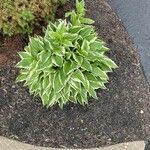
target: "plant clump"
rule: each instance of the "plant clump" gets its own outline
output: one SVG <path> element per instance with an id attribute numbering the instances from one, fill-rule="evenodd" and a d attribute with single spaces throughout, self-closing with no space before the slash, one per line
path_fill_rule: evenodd
<path id="1" fill-rule="evenodd" d="M 58 20 L 54 23 L 50 22 L 45 32 L 45 36 L 43 37 L 39 36 L 30 38 L 29 46 L 25 47 L 25 51 L 19 52 L 21 60 L 16 66 L 21 69 L 17 81 L 24 82 L 24 85 L 29 87 L 30 94 L 39 95 L 41 98 L 44 106 L 50 107 L 57 103 L 58 103 L 61 108 L 70 101 L 75 103 L 79 103 L 82 105 L 88 104 L 88 97 L 92 97 L 97 99 L 97 95 L 95 90 L 100 88 L 105 90 L 105 83 L 107 83 L 109 78 L 107 73 L 112 71 L 112 69 L 118 66 L 109 58 L 104 54 L 109 50 L 101 39 L 99 39 L 97 33 L 92 25 L 94 21 L 90 19 L 85 17 L 85 2 L 82 0 L 80 2 L 76 0 L 76 12 L 74 9 L 72 12 L 66 13 L 66 19 L 70 21 L 62 20 Z"/>
<path id="2" fill-rule="evenodd" d="M 40 21 L 43 21 L 48 22 L 48 20 L 53 20 L 56 10 L 57 6 L 58 6 L 61 4 L 66 2 L 66 0 L 0 0 L 0 31 L 1 29 L 3 33 L 8 35 L 10 36 L 14 34 L 21 33 L 31 33 L 33 28 L 33 25 L 38 25 Z"/>

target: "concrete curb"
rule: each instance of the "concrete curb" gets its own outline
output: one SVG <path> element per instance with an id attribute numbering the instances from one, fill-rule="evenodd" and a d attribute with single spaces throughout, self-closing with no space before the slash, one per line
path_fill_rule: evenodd
<path id="1" fill-rule="evenodd" d="M 23 143 L 13 140 L 8 139 L 0 136 L 0 150 L 61 150 L 59 149 L 51 148 L 41 147 L 35 146 L 28 144 Z M 90 150 L 144 150 L 145 146 L 145 145 L 144 141 L 134 141 L 136 142 L 131 142 L 119 144 L 115 145 L 102 148 L 93 148 Z M 72 150 L 70 149 L 63 149 L 66 150 Z M 77 150 L 81 150 L 83 149 L 79 149 Z"/>

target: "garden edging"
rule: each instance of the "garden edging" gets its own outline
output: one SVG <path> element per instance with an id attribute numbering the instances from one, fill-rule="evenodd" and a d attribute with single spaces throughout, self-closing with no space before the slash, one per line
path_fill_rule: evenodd
<path id="1" fill-rule="evenodd" d="M 23 143 L 13 140 L 8 139 L 3 137 L 0 137 L 0 146 L 1 150 L 62 150 L 57 148 L 56 149 L 54 148 L 40 147 L 27 144 Z M 144 141 L 137 141 L 135 142 L 131 142 L 119 144 L 106 147 L 102 148 L 93 148 L 89 150 L 136 150 L 134 149 L 139 150 L 144 150 L 145 146 L 145 145 Z M 64 148 L 64 150 L 72 150 L 70 149 Z M 79 150 L 83 150 L 81 149 L 76 149 Z M 87 150 L 89 149 L 84 149 Z"/>

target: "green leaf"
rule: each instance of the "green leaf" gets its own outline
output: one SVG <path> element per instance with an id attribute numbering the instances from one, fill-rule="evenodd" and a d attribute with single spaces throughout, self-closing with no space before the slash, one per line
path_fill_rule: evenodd
<path id="1" fill-rule="evenodd" d="M 38 72 L 41 71 L 45 71 L 50 70 L 50 69 L 52 66 L 52 60 L 50 58 L 45 62 L 44 63 L 40 61 L 37 62 L 37 68 L 36 68 Z"/>
<path id="2" fill-rule="evenodd" d="M 81 45 L 81 50 L 89 51 L 90 49 L 89 42 L 87 40 L 83 40 L 82 47 Z"/>
<path id="3" fill-rule="evenodd" d="M 93 75 L 91 74 L 93 73 L 85 72 L 84 74 L 90 82 L 98 82 L 97 78 Z"/>
<path id="4" fill-rule="evenodd" d="M 45 107 L 48 103 L 49 99 L 49 94 L 48 93 L 44 93 L 41 98 L 42 98 L 43 107 L 44 105 Z"/>
<path id="5" fill-rule="evenodd" d="M 54 49 L 53 53 L 56 55 L 63 57 L 65 53 L 65 48 L 62 46 L 58 46 L 58 47 Z M 68 46 L 68 45 L 67 44 L 67 46 Z"/>
<path id="6" fill-rule="evenodd" d="M 30 90 L 29 90 L 32 95 L 35 91 L 36 94 L 38 85 L 39 84 L 38 81 L 34 81 L 34 83 L 33 81 L 30 87 Z"/>
<path id="7" fill-rule="evenodd" d="M 75 26 L 80 24 L 78 19 L 77 16 L 77 15 L 74 10 L 71 12 L 71 19 L 70 19 L 72 24 L 75 25 Z"/>
<path id="8" fill-rule="evenodd" d="M 85 79 L 82 83 L 85 89 L 88 90 L 90 89 L 90 83 L 85 76 L 84 79 Z"/>
<path id="9" fill-rule="evenodd" d="M 80 100 L 80 104 L 83 105 L 88 104 L 87 93 L 88 92 L 84 89 L 82 89 L 81 93 L 78 93 L 82 96 L 81 97 L 79 100 Z"/>
<path id="10" fill-rule="evenodd" d="M 95 42 L 97 38 L 97 34 L 95 33 L 93 33 L 85 37 L 86 40 L 91 43 Z"/>
<path id="11" fill-rule="evenodd" d="M 66 86 L 66 84 L 69 80 L 70 79 L 70 75 L 65 74 L 63 70 L 63 67 L 59 72 L 59 77 L 62 85 L 65 86 Z"/>
<path id="12" fill-rule="evenodd" d="M 100 50 L 101 51 L 106 52 L 110 50 L 109 48 L 104 46 L 103 44 Z"/>
<path id="13" fill-rule="evenodd" d="M 31 70 L 28 74 L 27 79 L 26 77 L 26 81 L 28 84 L 32 84 L 32 82 L 37 82 L 38 80 L 39 75 L 38 72 L 37 74 L 35 70 Z"/>
<path id="14" fill-rule="evenodd" d="M 102 42 L 94 41 L 94 42 L 90 44 L 90 48 L 94 51 L 95 50 L 100 50 L 102 47 L 104 43 Z"/>
<path id="15" fill-rule="evenodd" d="M 70 83 L 70 86 L 75 90 L 81 92 L 82 91 L 81 87 L 81 83 L 77 82 L 76 82 L 72 80 Z"/>
<path id="16" fill-rule="evenodd" d="M 106 72 L 112 72 L 112 71 L 111 67 L 110 67 L 105 64 L 101 62 L 99 62 L 98 65 L 101 69 L 102 70 Z"/>
<path id="17" fill-rule="evenodd" d="M 76 97 L 80 105 L 84 105 L 84 100 L 80 93 L 78 93 Z"/>
<path id="18" fill-rule="evenodd" d="M 73 34 L 76 33 L 76 34 L 80 32 L 83 27 L 81 26 L 72 26 L 71 28 L 70 26 L 69 33 Z"/>
<path id="19" fill-rule="evenodd" d="M 79 49 L 78 52 L 81 56 L 85 57 L 88 56 L 88 52 L 84 50 Z"/>
<path id="20" fill-rule="evenodd" d="M 58 102 L 59 107 L 62 109 L 63 109 L 63 105 L 65 104 L 62 98 L 62 95 L 61 98 L 57 100 Z"/>
<path id="21" fill-rule="evenodd" d="M 49 94 L 48 97 L 49 95 L 47 103 L 47 108 L 53 106 L 56 102 L 58 98 L 56 100 L 56 95 L 53 89 L 50 94 L 49 92 Z M 57 93 L 57 95 L 58 95 L 58 94 Z"/>
<path id="22" fill-rule="evenodd" d="M 74 33 L 75 34 L 71 33 L 64 33 L 63 35 L 65 39 L 69 39 L 67 40 L 71 42 L 74 41 L 78 36 L 78 34 Z"/>
<path id="23" fill-rule="evenodd" d="M 59 92 L 56 96 L 55 94 L 55 100 L 53 104 L 51 105 L 55 105 L 54 104 L 58 103 L 60 108 L 62 109 L 63 107 L 63 103 L 64 102 L 60 103 L 62 101 L 61 96 L 61 94 Z"/>
<path id="24" fill-rule="evenodd" d="M 53 86 L 55 93 L 56 93 L 60 92 L 63 88 L 64 85 L 62 85 L 60 78 L 58 73 L 56 73 L 54 77 Z"/>
<path id="25" fill-rule="evenodd" d="M 83 18 L 79 20 L 81 21 L 81 23 L 85 24 L 89 24 L 90 25 L 94 23 L 95 21 L 89 18 Z"/>
<path id="26" fill-rule="evenodd" d="M 74 71 L 74 70 L 78 68 L 78 66 L 76 62 L 70 61 L 66 61 L 63 66 L 63 70 L 66 75 Z"/>
<path id="27" fill-rule="evenodd" d="M 118 67 L 114 62 L 113 60 L 112 62 L 112 60 L 108 58 L 104 58 L 103 61 L 103 63 L 107 65 L 108 67 L 116 69 L 114 68 L 118 68 Z"/>
<path id="28" fill-rule="evenodd" d="M 61 97 L 58 102 L 59 105 L 62 109 L 63 107 L 63 105 L 66 104 L 67 100 L 63 92 L 60 92 Z"/>
<path id="29" fill-rule="evenodd" d="M 90 82 L 90 86 L 94 89 L 100 89 L 98 88 L 105 89 L 106 89 L 105 85 L 103 84 L 105 83 L 99 82 Z"/>
<path id="30" fill-rule="evenodd" d="M 64 61 L 63 70 L 65 74 L 68 74 L 69 72 L 71 67 L 71 63 L 73 62 L 70 61 L 66 61 L 65 63 Z"/>
<path id="31" fill-rule="evenodd" d="M 77 96 L 76 96 L 79 103 L 79 104 L 83 106 L 88 103 L 87 100 L 87 92 L 86 91 L 84 92 L 83 90 L 82 92 L 77 94 Z"/>
<path id="32" fill-rule="evenodd" d="M 93 62 L 95 62 L 97 60 L 97 56 L 96 58 L 94 54 L 89 52 L 89 55 L 86 57 L 88 61 Z"/>
<path id="33" fill-rule="evenodd" d="M 109 79 L 106 73 L 99 68 L 94 66 L 93 67 L 93 72 L 94 76 L 98 76 L 102 79 L 107 80 Z"/>
<path id="34" fill-rule="evenodd" d="M 96 60 L 101 62 L 106 56 L 104 56 L 104 55 L 99 53 L 95 51 L 90 51 L 87 53 L 89 53 L 87 57 L 86 58 L 90 61 L 95 62 Z"/>
<path id="35" fill-rule="evenodd" d="M 83 58 L 80 56 L 74 53 L 73 54 L 73 58 L 81 67 L 82 61 L 83 63 Z"/>
<path id="36" fill-rule="evenodd" d="M 72 53 L 70 52 L 66 52 L 65 55 L 66 60 L 69 60 L 72 55 Z"/>
<path id="37" fill-rule="evenodd" d="M 25 81 L 27 77 L 27 74 L 25 74 L 21 73 L 17 78 L 16 81 L 19 82 Z"/>
<path id="38" fill-rule="evenodd" d="M 43 88 L 46 92 L 47 90 L 47 88 L 50 87 L 49 76 L 45 76 L 47 77 L 44 77 L 43 82 Z"/>
<path id="39" fill-rule="evenodd" d="M 55 39 L 55 41 L 60 39 L 62 36 L 62 34 L 60 34 L 57 32 L 50 31 L 48 35 L 48 38 L 51 38 L 49 39 L 54 41 Z M 51 44 L 52 44 L 52 43 L 51 42 Z"/>
<path id="40" fill-rule="evenodd" d="M 86 26 L 88 27 L 84 27 L 80 32 L 79 35 L 81 35 L 83 39 L 87 36 L 89 36 L 93 30 L 94 29 L 90 26 Z"/>
<path id="41" fill-rule="evenodd" d="M 30 47 L 32 47 L 32 52 L 33 50 L 33 49 L 38 52 L 43 50 L 44 49 L 43 46 L 44 46 L 43 41 L 42 41 L 38 38 L 34 38 L 30 37 L 29 41 L 30 39 Z"/>
<path id="42" fill-rule="evenodd" d="M 19 55 L 21 59 L 32 59 L 32 55 L 28 52 L 22 51 L 23 52 L 18 52 Z"/>
<path id="43" fill-rule="evenodd" d="M 77 103 L 77 99 L 78 91 L 77 91 L 72 88 L 71 89 L 71 93 L 69 101 L 74 102 L 72 103 Z"/>
<path id="44" fill-rule="evenodd" d="M 50 73 L 49 76 L 49 81 L 52 85 L 53 84 L 55 73 Z"/>
<path id="45" fill-rule="evenodd" d="M 56 31 L 56 28 L 55 24 L 50 21 L 47 27 L 47 30 L 50 31 L 51 30 L 52 31 Z"/>
<path id="46" fill-rule="evenodd" d="M 70 17 L 72 13 L 73 12 L 66 12 L 65 14 L 65 18 Z"/>
<path id="47" fill-rule="evenodd" d="M 96 92 L 93 88 L 93 87 L 90 86 L 90 88 L 88 92 L 89 92 L 90 96 L 91 96 L 96 99 L 98 99 Z"/>
<path id="48" fill-rule="evenodd" d="M 40 61 L 44 63 L 49 60 L 47 59 L 50 59 L 51 53 L 50 52 L 42 51 L 42 52 L 38 54 Z"/>
<path id="49" fill-rule="evenodd" d="M 69 40 L 67 39 L 63 39 L 63 43 L 62 41 L 64 47 L 67 47 L 65 48 L 70 47 L 75 47 L 73 43 Z"/>
<path id="50" fill-rule="evenodd" d="M 78 70 L 74 72 L 71 77 L 72 80 L 78 82 L 84 82 L 85 80 L 83 73 L 79 70 Z"/>
<path id="51" fill-rule="evenodd" d="M 85 11 L 85 7 L 84 9 L 85 6 L 85 4 L 84 0 L 81 0 L 80 2 L 77 0 L 76 1 L 76 5 L 77 13 L 82 14 L 84 15 Z"/>
<path id="52" fill-rule="evenodd" d="M 30 57 L 29 59 L 22 59 L 21 61 L 17 63 L 16 67 L 21 68 L 29 68 L 29 67 L 33 61 Z"/>
<path id="53" fill-rule="evenodd" d="M 57 33 L 61 34 L 65 32 L 67 23 L 66 24 L 66 20 L 60 20 L 59 24 L 56 31 Z"/>
<path id="54" fill-rule="evenodd" d="M 65 102 L 67 102 L 69 98 L 71 93 L 70 86 L 69 84 L 66 84 L 61 93 L 61 94 L 64 98 Z"/>
<path id="55" fill-rule="evenodd" d="M 92 71 L 92 67 L 89 61 L 85 59 L 84 59 L 82 64 L 81 67 L 82 68 L 85 70 L 90 71 Z"/>
<path id="56" fill-rule="evenodd" d="M 52 58 L 52 63 L 57 66 L 60 66 L 60 68 L 63 64 L 63 57 L 57 55 L 53 55 Z"/>
<path id="57" fill-rule="evenodd" d="M 30 43 L 27 47 L 26 45 L 24 49 L 25 51 L 26 52 L 30 54 L 31 54 L 31 52 Z"/>
<path id="58" fill-rule="evenodd" d="M 50 55 L 52 52 L 51 52 L 53 48 L 51 42 L 45 38 L 44 41 L 44 47 L 48 52 L 49 50 Z"/>
<path id="59" fill-rule="evenodd" d="M 78 64 L 74 61 L 70 61 L 73 63 L 71 63 L 71 67 L 69 73 L 70 73 L 79 68 Z"/>
<path id="60" fill-rule="evenodd" d="M 37 60 L 33 60 L 35 61 L 31 61 L 33 62 L 31 63 L 29 71 L 36 70 L 38 66 L 38 64 Z"/>

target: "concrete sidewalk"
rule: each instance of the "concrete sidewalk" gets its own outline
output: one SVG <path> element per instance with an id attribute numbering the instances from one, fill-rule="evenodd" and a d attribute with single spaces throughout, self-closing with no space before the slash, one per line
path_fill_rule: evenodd
<path id="1" fill-rule="evenodd" d="M 17 141 L 8 139 L 0 136 L 0 150 L 61 150 L 59 149 L 51 148 L 39 147 L 27 144 L 22 143 Z M 144 141 L 135 141 L 137 142 L 132 142 L 120 144 L 115 145 L 107 147 L 101 148 L 93 148 L 93 150 L 144 150 L 145 146 L 145 145 Z M 70 150 L 72 149 L 67 149 Z M 81 150 L 80 148 L 79 150 Z"/>

